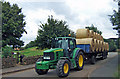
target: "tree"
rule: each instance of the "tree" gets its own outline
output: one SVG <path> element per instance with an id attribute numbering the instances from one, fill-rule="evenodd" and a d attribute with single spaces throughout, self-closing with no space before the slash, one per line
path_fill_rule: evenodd
<path id="1" fill-rule="evenodd" d="M 103 33 L 101 31 L 96 28 L 98 27 L 94 27 L 93 23 L 92 25 L 84 28 L 91 30 L 92 30 L 97 33 L 101 35 Z"/>
<path id="2" fill-rule="evenodd" d="M 110 15 L 110 20 L 113 26 L 116 26 L 112 29 L 117 30 L 118 30 L 119 27 L 120 29 L 120 12 L 118 12 L 115 10 L 113 10 L 114 14 L 112 15 Z"/>
<path id="3" fill-rule="evenodd" d="M 36 46 L 36 42 L 34 41 L 32 41 L 28 43 L 25 47 L 26 48 L 35 47 Z"/>
<path id="4" fill-rule="evenodd" d="M 104 42 L 107 42 L 109 45 L 109 51 L 114 52 L 112 51 L 116 51 L 117 47 L 117 43 L 112 39 L 104 39 Z"/>
<path id="5" fill-rule="evenodd" d="M 8 2 L 2 2 L 2 45 L 3 47 L 7 45 L 13 45 L 13 49 L 15 46 L 23 46 L 24 44 L 25 43 L 21 40 L 19 39 L 23 36 L 22 35 L 24 32 L 27 33 L 24 28 L 26 23 L 25 24 L 24 18 L 25 16 L 20 12 L 22 12 L 22 8 L 19 8 L 17 4 L 10 5 L 10 3 Z"/>
<path id="6" fill-rule="evenodd" d="M 69 30 L 68 26 L 65 21 L 60 20 L 62 21 L 60 21 L 56 19 L 54 19 L 52 15 L 48 17 L 47 22 L 48 23 L 42 24 L 41 22 L 40 29 L 38 31 L 38 35 L 35 41 L 36 41 L 38 47 L 43 48 L 50 48 L 51 47 L 52 39 L 56 37 L 64 37 L 69 35 L 70 33 L 73 37 L 74 35 L 74 33 L 73 32 Z"/>
<path id="7" fill-rule="evenodd" d="M 118 8 L 119 6 L 118 11 L 114 10 L 112 11 L 115 12 L 111 15 L 108 16 L 110 16 L 110 20 L 112 24 L 114 27 L 113 29 L 118 31 L 118 35 L 117 33 L 118 37 L 118 49 L 120 49 L 120 1 L 118 0 L 113 0 L 118 2 Z"/>
<path id="8" fill-rule="evenodd" d="M 109 51 L 116 51 L 117 47 L 114 41 L 112 40 L 110 40 L 109 45 L 109 49 L 110 47 Z"/>
<path id="9" fill-rule="evenodd" d="M 110 16 L 110 20 L 113 26 L 116 26 L 112 29 L 117 30 L 118 30 L 119 27 L 120 29 L 120 1 L 118 0 L 113 0 L 118 2 L 118 8 L 119 6 L 118 11 L 114 10 L 113 9 L 113 14 L 112 15 L 108 15 Z"/>
<path id="10" fill-rule="evenodd" d="M 12 53 L 13 49 L 12 48 L 8 46 L 4 46 L 3 48 L 2 46 L 2 57 L 8 58 L 6 57 L 8 56 L 12 56 Z"/>

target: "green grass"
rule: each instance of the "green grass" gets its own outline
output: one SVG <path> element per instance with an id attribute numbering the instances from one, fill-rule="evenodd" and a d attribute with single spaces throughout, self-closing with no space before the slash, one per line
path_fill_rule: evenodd
<path id="1" fill-rule="evenodd" d="M 120 64 L 118 64 L 118 70 L 119 71 L 115 72 L 114 77 L 119 78 L 120 79 Z M 120 52 L 117 53 L 120 54 Z M 119 59 L 119 58 L 118 57 L 118 59 Z M 118 61 L 119 63 L 119 60 Z"/>
<path id="2" fill-rule="evenodd" d="M 24 55 L 28 57 L 29 56 L 30 56 L 43 55 L 43 51 L 47 49 L 39 50 L 41 49 L 36 49 L 36 47 L 31 47 L 33 48 L 28 48 L 24 50 L 18 51 L 13 51 L 15 52 L 19 52 L 19 53 Z"/>

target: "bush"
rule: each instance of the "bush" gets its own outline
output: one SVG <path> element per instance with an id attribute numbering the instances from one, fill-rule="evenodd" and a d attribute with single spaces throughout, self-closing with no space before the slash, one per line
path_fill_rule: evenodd
<path id="1" fill-rule="evenodd" d="M 117 47 L 114 41 L 112 39 L 109 43 L 109 51 L 111 52 L 115 52 L 117 49 Z"/>
<path id="2" fill-rule="evenodd" d="M 6 57 L 9 56 L 10 56 L 11 58 L 13 49 L 11 47 L 7 46 L 4 47 L 2 47 L 2 57 L 8 58 Z"/>
<path id="3" fill-rule="evenodd" d="M 109 44 L 109 51 L 111 52 L 115 52 L 117 50 L 117 46 L 115 41 L 112 39 L 105 39 L 103 40 Z"/>

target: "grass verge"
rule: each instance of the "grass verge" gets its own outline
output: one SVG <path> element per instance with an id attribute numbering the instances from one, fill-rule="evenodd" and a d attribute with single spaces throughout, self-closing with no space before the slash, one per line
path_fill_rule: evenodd
<path id="1" fill-rule="evenodd" d="M 47 50 L 47 48 L 42 50 L 40 49 L 35 49 L 38 47 L 31 47 L 33 48 L 28 48 L 24 50 L 18 51 L 14 51 L 14 53 L 20 52 L 19 53 L 21 54 L 26 56 L 26 57 L 30 56 L 43 55 L 43 51 L 46 50 Z"/>

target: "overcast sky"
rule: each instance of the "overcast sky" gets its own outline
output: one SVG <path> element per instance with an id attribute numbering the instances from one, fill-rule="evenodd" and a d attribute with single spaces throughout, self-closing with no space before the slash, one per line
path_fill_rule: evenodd
<path id="1" fill-rule="evenodd" d="M 23 37 L 21 38 L 25 43 L 26 44 L 30 42 L 31 41 L 35 40 L 39 26 L 37 25 L 40 25 L 40 20 L 42 23 L 46 23 L 47 21 L 48 15 L 53 15 L 53 16 L 55 19 L 67 21 L 67 23 L 69 26 L 69 28 L 75 32 L 76 32 L 77 29 L 81 28 L 85 28 L 86 26 L 90 26 L 92 24 L 100 30 L 101 30 L 103 34 L 101 35 L 105 38 L 112 38 L 117 37 L 116 33 L 118 33 L 112 29 L 113 27 L 109 19 L 110 17 L 107 15 L 113 14 L 113 10 L 115 9 L 116 10 L 118 9 L 117 4 L 117 3 L 112 0 L 6 0 L 4 1 L 8 1 L 12 4 L 18 4 L 19 7 L 22 8 L 22 13 L 26 16 L 25 19 L 26 23 L 27 23 L 25 28 L 27 32 L 27 34 L 23 34 Z"/>

